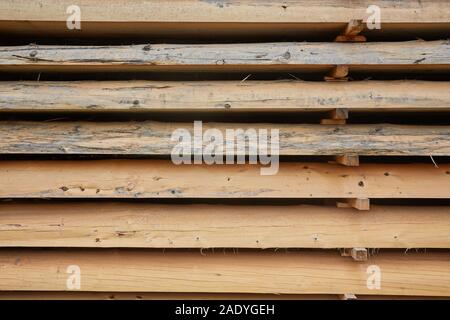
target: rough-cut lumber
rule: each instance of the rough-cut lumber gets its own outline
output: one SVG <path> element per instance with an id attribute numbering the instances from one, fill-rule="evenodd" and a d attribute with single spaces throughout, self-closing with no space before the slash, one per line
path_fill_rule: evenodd
<path id="1" fill-rule="evenodd" d="M 131 22 L 147 21 L 154 22 L 238 22 L 246 23 L 253 22 L 271 23 L 276 22 L 343 22 L 347 23 L 352 19 L 362 18 L 366 16 L 366 10 L 369 5 L 378 5 L 382 7 L 383 13 L 383 22 L 419 22 L 428 23 L 449 22 L 450 18 L 446 9 L 450 9 L 448 2 L 441 0 L 410 0 L 406 1 L 390 0 L 370 0 L 357 1 L 350 6 L 346 0 L 331 1 L 327 0 L 265 1 L 262 5 L 260 0 L 234 1 L 227 1 L 213 0 L 209 1 L 187 0 L 134 0 L 132 4 L 124 6 L 122 0 L 80 0 L 76 1 L 83 13 L 82 20 L 96 22 L 104 21 Z M 33 3 L 26 0 L 3 0 L 0 6 L 0 19 L 5 21 L 12 20 L 47 21 L 67 21 L 66 8 L 74 3 L 69 0 L 61 0 L 57 2 L 50 0 L 42 0 L 38 3 Z"/>
<path id="2" fill-rule="evenodd" d="M 261 175 L 260 165 L 175 165 L 171 161 L 153 160 L 96 160 L 92 161 L 2 161 L 0 168 L 0 197 L 5 198 L 141 198 L 450 198 L 450 164 L 440 164 L 437 169 L 432 163 L 428 164 L 363 164 L 358 167 L 349 167 L 320 163 L 280 163 L 279 173 L 272 175 Z"/>
<path id="3" fill-rule="evenodd" d="M 0 300 L 339 300 L 339 295 L 333 294 L 251 294 L 247 293 L 243 294 L 235 293 L 182 293 L 174 292 L 170 293 L 152 292 L 94 292 L 72 291 L 0 291 Z M 431 299 L 448 300 L 448 297 L 425 296 L 371 295 L 358 295 L 358 300 L 426 300 Z"/>
<path id="4" fill-rule="evenodd" d="M 0 300 L 313 300 L 317 299 L 322 300 L 337 300 L 339 296 L 330 294 L 316 294 L 312 295 L 302 294 L 257 294 L 223 293 L 184 293 L 174 292 L 170 293 L 152 292 L 94 292 L 64 291 L 60 292 L 56 291 L 20 291 L 0 291 Z M 405 299 L 413 299 L 414 296 L 379 296 L 362 295 L 359 299 L 401 299 L 405 297 Z M 432 297 L 418 297 L 417 299 L 422 298 L 426 298 L 430 299 Z"/>
<path id="5" fill-rule="evenodd" d="M 372 257 L 366 262 L 356 263 L 349 259 L 340 256 L 338 252 L 297 252 L 285 253 L 259 252 L 219 253 L 202 255 L 198 252 L 159 252 L 139 250 L 59 250 L 53 251 L 22 249 L 5 249 L 0 251 L 1 272 L 0 277 L 0 290 L 37 291 L 68 291 L 67 282 L 70 275 L 66 272 L 69 266 L 77 265 L 81 270 L 80 287 L 81 291 L 165 292 L 258 293 L 324 294 L 342 294 L 348 291 L 357 294 L 450 296 L 450 253 L 438 253 L 406 254 L 402 252 L 382 253 Z M 380 289 L 369 289 L 367 283 L 369 276 L 368 267 L 376 265 L 381 272 Z"/>
<path id="6" fill-rule="evenodd" d="M 241 111 L 330 111 L 338 108 L 353 111 L 359 110 L 364 111 L 417 111 L 450 110 L 450 82 L 408 81 L 357 81 L 345 83 L 328 82 L 330 83 L 294 81 L 247 81 L 242 82 L 226 81 L 192 81 L 186 82 L 172 81 L 168 82 L 158 81 L 90 81 L 60 82 L 0 81 L 0 111 L 27 112 L 53 111 L 81 112 L 106 111 L 123 112 L 158 111 L 202 111 L 213 112 L 222 111 L 226 112 Z"/>
<path id="7" fill-rule="evenodd" d="M 450 248 L 448 237 L 450 233 L 450 207 L 419 207 L 373 206 L 370 212 L 356 212 L 352 209 L 343 209 L 326 206 L 234 206 L 212 205 L 165 205 L 121 203 L 78 203 L 67 202 L 58 204 L 0 204 L 0 247 L 90 247 L 195 248 L 351 248 L 355 247 L 374 248 Z"/>
<path id="8" fill-rule="evenodd" d="M 361 155 L 414 155 L 419 156 L 440 155 L 445 156 L 450 155 L 450 126 L 417 126 L 380 124 L 372 125 L 319 125 L 232 123 L 206 123 L 202 125 L 203 132 L 212 128 L 220 130 L 224 143 L 234 143 L 236 135 L 228 135 L 226 129 L 243 129 L 241 136 L 249 129 L 256 130 L 255 135 L 261 130 L 279 130 L 279 147 L 280 155 L 340 155 L 349 153 Z M 146 155 L 169 155 L 179 142 L 170 140 L 176 129 L 186 129 L 194 137 L 194 123 L 134 122 L 35 122 L 27 121 L 11 122 L 5 121 L 0 125 L 0 153 L 7 154 L 123 154 Z M 258 150 L 258 140 L 250 139 L 248 143 L 254 150 Z M 226 148 L 222 151 L 217 150 L 216 154 L 226 154 Z M 203 139 L 204 148 L 211 141 Z M 249 154 L 249 149 L 238 152 Z M 192 155 L 195 144 L 191 143 Z"/>
<path id="9" fill-rule="evenodd" d="M 348 65 L 350 70 L 361 71 L 395 71 L 431 71 L 444 72 L 450 70 L 450 42 L 446 40 L 438 41 L 378 42 L 356 43 L 334 43 L 304 42 L 212 44 L 153 44 L 110 46 L 76 46 L 46 45 L 8 46 L 0 47 L 0 71 L 85 71 L 234 71 L 239 72 L 250 71 L 316 71 L 327 70 L 336 65 Z"/>
<path id="10" fill-rule="evenodd" d="M 353 1 L 350 6 L 347 0 L 332 1 L 328 0 L 301 0 L 291 1 L 271 0 L 267 1 L 255 0 L 240 1 L 162 0 L 135 0 L 131 3 L 125 3 L 121 0 L 79 0 L 75 3 L 70 0 L 42 0 L 38 2 L 23 0 L 1 0 L 0 5 L 0 29 L 3 33 L 12 35 L 82 37 L 90 36 L 155 37 L 207 37 L 214 40 L 219 36 L 247 37 L 264 36 L 295 36 L 299 37 L 326 36 L 333 38 L 341 32 L 352 18 L 365 20 L 370 16 L 365 12 L 370 5 L 378 5 L 381 9 L 382 29 L 371 32 L 377 34 L 435 35 L 435 31 L 448 36 L 450 4 L 445 0 L 407 0 L 403 1 L 391 0 L 373 0 Z M 66 26 L 67 8 L 75 4 L 81 8 L 81 30 L 68 30 Z"/>

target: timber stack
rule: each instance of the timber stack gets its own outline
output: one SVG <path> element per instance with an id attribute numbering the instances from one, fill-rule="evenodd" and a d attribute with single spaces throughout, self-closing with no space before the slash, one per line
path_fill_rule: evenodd
<path id="1" fill-rule="evenodd" d="M 98 299 L 211 298 L 360 299 L 422 297 L 450 297 L 450 3 L 445 0 L 297 1 L 141 0 L 79 0 L 74 8 L 71 0 L 1 0 L 0 5 L 0 265 L 0 298 Z M 174 133 L 184 133 L 193 139 L 201 135 L 200 151 L 206 151 L 206 131 L 224 139 L 208 163 L 189 140 L 189 160 L 181 164 L 174 161 Z M 269 163 L 251 152 L 261 150 L 261 134 L 266 132 Z M 229 150 L 235 139 L 243 139 L 246 149 Z M 379 27 L 368 27 L 377 11 L 381 20 Z M 72 274 L 81 278 L 70 283 Z M 240 134 L 228 136 L 229 129 Z"/>

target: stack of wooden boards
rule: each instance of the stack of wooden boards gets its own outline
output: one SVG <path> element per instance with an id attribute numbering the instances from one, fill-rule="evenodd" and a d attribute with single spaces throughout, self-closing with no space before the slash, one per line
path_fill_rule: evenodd
<path id="1" fill-rule="evenodd" d="M 282 298 L 392 297 L 450 297 L 450 85 L 450 4 L 447 0 L 298 1 L 80 0 L 81 30 L 67 30 L 66 21 L 71 0 L 50 1 L 4 0 L 0 2 L 0 115 L 0 198 L 0 298 L 213 298 L 222 297 Z M 279 129 L 281 162 L 278 175 L 262 176 L 258 165 L 174 165 L 170 159 L 172 132 L 178 128 L 192 129 L 193 120 L 204 120 L 204 126 L 224 131 L 228 128 Z M 363 30 L 355 40 L 353 26 L 367 18 L 366 8 L 371 4 L 381 7 L 381 30 Z M 76 265 L 81 270 L 80 288 L 67 287 L 68 267 Z M 381 272 L 380 287 L 367 285 L 373 265 Z M 333 41 L 341 34 L 348 42 Z"/>

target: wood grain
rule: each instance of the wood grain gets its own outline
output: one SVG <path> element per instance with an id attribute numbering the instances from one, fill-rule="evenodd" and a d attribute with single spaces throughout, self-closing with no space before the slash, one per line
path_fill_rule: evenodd
<path id="1" fill-rule="evenodd" d="M 445 9 L 450 9 L 448 2 L 441 0 L 411 0 L 407 1 L 389 0 L 364 0 L 354 1 L 351 6 L 344 0 L 302 0 L 288 1 L 270 0 L 262 2 L 258 0 L 234 1 L 224 1 L 174 0 L 169 1 L 159 0 L 134 0 L 132 5 L 125 6 L 121 0 L 78 0 L 78 4 L 83 11 L 83 21 L 102 21 L 109 22 L 113 21 L 134 22 L 142 21 L 155 22 L 258 22 L 266 23 L 277 22 L 336 22 L 347 23 L 351 19 L 362 19 L 368 16 L 365 11 L 370 4 L 383 6 L 383 22 L 449 22 L 449 16 Z M 0 20 L 57 21 L 67 21 L 66 8 L 73 4 L 70 0 L 60 0 L 56 2 L 49 0 L 42 0 L 38 3 L 29 2 L 25 0 L 2 0 L 0 7 Z"/>
<path id="2" fill-rule="evenodd" d="M 320 163 L 280 163 L 279 172 L 275 175 L 260 175 L 260 165 L 174 165 L 171 161 L 155 160 L 95 160 L 93 161 L 2 161 L 0 167 L 0 197 L 5 198 L 450 198 L 450 164 L 440 164 L 437 169 L 430 160 L 430 164 L 362 164 L 358 167 L 349 167 Z"/>
<path id="3" fill-rule="evenodd" d="M 236 136 L 244 142 L 246 130 L 253 130 L 255 139 L 249 139 L 249 147 L 242 151 L 235 150 L 234 154 L 255 154 L 254 150 L 258 150 L 259 140 L 255 140 L 260 129 L 269 133 L 279 130 L 279 155 L 337 155 L 350 153 L 361 155 L 419 155 L 423 156 L 436 155 L 450 155 L 450 126 L 418 126 L 378 124 L 374 125 L 310 125 L 215 123 L 206 123 L 202 125 L 203 133 L 210 129 L 217 129 L 222 133 L 223 143 L 236 143 Z M 0 129 L 0 153 L 7 154 L 118 154 L 141 155 L 170 155 L 175 146 L 180 143 L 172 140 L 172 134 L 179 129 L 186 129 L 194 138 L 194 123 L 130 122 L 40 122 L 21 121 L 23 122 L 2 122 Z M 239 135 L 226 133 L 230 129 L 236 130 L 243 129 Z M 228 154 L 224 146 L 222 150 L 216 149 L 216 155 Z M 202 143 L 204 148 L 211 142 L 205 138 Z M 194 145 L 191 139 L 191 154 L 195 154 Z"/>
<path id="4" fill-rule="evenodd" d="M 414 70 L 444 72 L 450 69 L 450 41 L 437 41 L 378 42 L 356 43 L 331 43 L 309 42 L 208 44 L 153 44 L 110 46 L 86 46 L 36 45 L 0 47 L 0 71 L 80 71 L 83 66 L 83 72 L 92 71 L 234 71 L 240 72 L 302 70 L 318 71 L 338 65 L 347 65 L 354 70 L 387 69 L 393 71 L 409 71 Z"/>
<path id="5" fill-rule="evenodd" d="M 327 36 L 332 39 L 345 29 L 347 23 L 352 19 L 361 19 L 365 21 L 369 15 L 365 10 L 371 5 L 379 5 L 382 9 L 382 29 L 370 31 L 378 35 L 392 35 L 425 36 L 448 35 L 450 6 L 446 0 L 410 0 L 406 1 L 384 0 L 366 0 L 352 1 L 350 6 L 347 0 L 292 0 L 288 1 L 272 0 L 221 1 L 181 0 L 134 0 L 132 4 L 117 0 L 78 0 L 77 4 L 82 12 L 82 23 L 81 30 L 70 30 L 66 28 L 67 8 L 74 3 L 69 0 L 31 2 L 24 0 L 3 0 L 0 4 L 0 29 L 7 35 L 58 37 L 112 37 L 172 38 L 199 37 L 215 40 L 219 37 L 247 38 L 280 36 L 310 38 Z"/>
<path id="6" fill-rule="evenodd" d="M 449 83 L 442 81 L 366 81 L 336 82 L 272 81 L 254 81 L 248 80 L 243 82 L 227 81 L 95 81 L 52 82 L 44 81 L 0 81 L 0 111 L 23 112 L 128 112 L 195 112 L 257 112 L 268 111 L 272 112 L 289 111 L 329 111 L 335 108 L 346 108 L 350 111 L 421 111 L 432 112 L 436 110 L 450 110 L 450 100 Z"/>
<path id="7" fill-rule="evenodd" d="M 338 295 L 330 295 L 324 294 L 320 295 L 292 294 L 287 295 L 273 294 L 254 294 L 224 293 L 182 293 L 136 292 L 94 292 L 64 291 L 60 292 L 54 291 L 0 291 L 0 300 L 281 300 L 312 300 L 316 299 L 325 300 L 339 300 Z M 408 300 L 408 296 L 366 296 L 357 298 L 362 299 L 400 299 L 404 297 Z"/>
<path id="8" fill-rule="evenodd" d="M 332 294 L 258 294 L 220 293 L 181 293 L 175 292 L 169 293 L 147 292 L 105 292 L 61 291 L 0 291 L 0 300 L 341 300 L 340 295 Z M 446 300 L 450 299 L 447 297 L 427 296 L 387 295 L 357 295 L 358 300 Z"/>
<path id="9" fill-rule="evenodd" d="M 0 290 L 33 291 L 68 291 L 66 284 L 69 276 L 66 272 L 69 265 L 78 265 L 81 272 L 81 291 L 109 292 L 113 291 L 130 292 L 189 292 L 232 293 L 339 294 L 350 292 L 355 294 L 398 295 L 450 296 L 450 255 L 446 253 L 421 253 L 383 252 L 370 258 L 367 262 L 356 262 L 349 258 L 340 256 L 338 252 L 259 252 L 219 253 L 202 255 L 198 252 L 160 252 L 137 250 L 58 250 L 2 249 L 0 253 Z M 379 266 L 381 273 L 381 286 L 379 290 L 370 290 L 367 286 L 368 273 L 367 268 L 373 265 Z"/>
<path id="10" fill-rule="evenodd" d="M 312 206 L 306 205 L 284 206 L 168 205 L 121 203 L 78 203 L 67 202 L 58 204 L 0 204 L 0 247 L 108 247 L 131 248 L 135 247 L 150 248 L 351 248 L 355 247 L 374 248 L 450 248 L 450 207 L 372 206 L 370 212 L 359 212 L 353 209 L 324 206 Z"/>

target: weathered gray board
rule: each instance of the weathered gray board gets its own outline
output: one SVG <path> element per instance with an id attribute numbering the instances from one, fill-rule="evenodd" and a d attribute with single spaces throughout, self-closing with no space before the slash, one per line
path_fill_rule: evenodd
<path id="1" fill-rule="evenodd" d="M 292 80 L 274 81 L 254 81 L 250 79 L 245 81 L 60 81 L 0 81 L 0 112 L 150 112 L 154 111 L 163 112 L 237 112 L 324 111 L 329 111 L 335 108 L 345 108 L 351 111 L 418 111 L 431 112 L 445 110 L 450 111 L 450 83 L 445 81 L 360 81 L 340 82 L 296 81 Z"/>
<path id="2" fill-rule="evenodd" d="M 79 72 L 96 71 L 232 71 L 238 72 L 251 71 L 278 71 L 291 70 L 314 71 L 327 69 L 335 65 L 349 65 L 351 70 L 362 71 L 380 70 L 389 71 L 397 70 L 404 71 L 418 70 L 423 71 L 443 71 L 450 70 L 450 42 L 447 40 L 435 41 L 382 42 L 352 43 L 316 43 L 312 42 L 282 43 L 246 43 L 224 44 L 151 44 L 112 46 L 86 46 L 36 45 L 0 47 L 0 70 L 15 71 L 75 71 Z"/>
<path id="3" fill-rule="evenodd" d="M 223 144 L 234 141 L 237 135 L 244 143 L 248 129 L 253 130 L 256 139 L 260 129 L 267 130 L 267 134 L 273 134 L 275 129 L 279 129 L 279 145 L 280 155 L 337 155 L 349 153 L 363 155 L 410 155 L 422 156 L 437 155 L 446 156 L 450 155 L 450 126 L 391 125 L 387 124 L 353 125 L 319 125 L 232 123 L 204 123 L 200 129 L 200 135 L 210 129 L 219 129 L 223 137 Z M 17 154 L 125 154 L 148 155 L 170 155 L 173 149 L 179 142 L 178 137 L 172 139 L 172 134 L 178 129 L 186 129 L 193 136 L 194 123 L 167 123 L 150 121 L 136 122 L 45 122 L 21 121 L 15 122 L 3 121 L 0 127 L 0 153 Z M 257 151 L 259 140 L 255 140 L 250 137 L 248 144 Z M 236 135 L 227 135 L 226 129 L 235 129 Z M 215 154 L 223 154 L 217 148 Z M 207 145 L 210 141 L 204 140 L 203 145 Z M 269 145 L 272 140 L 268 137 Z M 243 129 L 240 133 L 236 129 Z"/>

